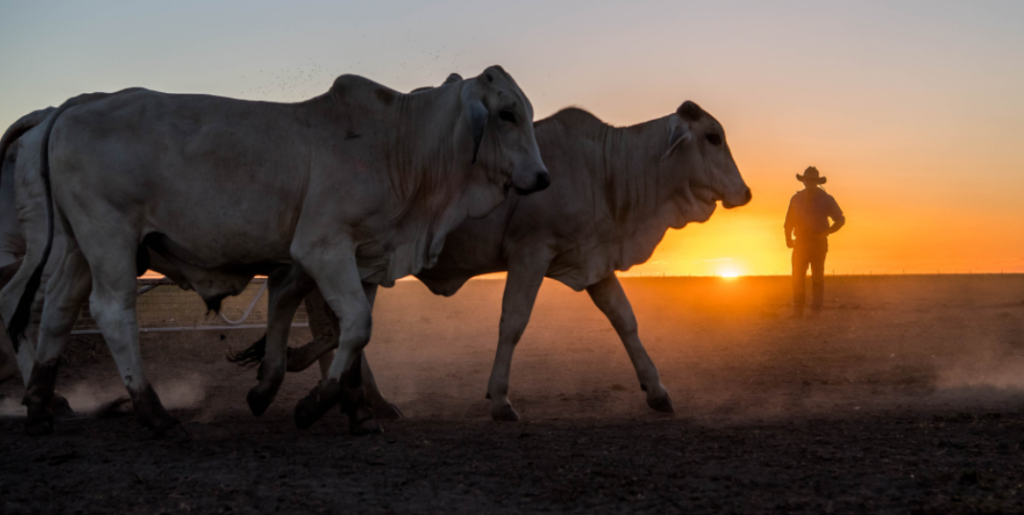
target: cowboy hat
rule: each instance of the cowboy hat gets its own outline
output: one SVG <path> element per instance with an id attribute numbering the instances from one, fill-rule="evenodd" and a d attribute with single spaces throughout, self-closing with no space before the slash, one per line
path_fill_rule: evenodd
<path id="1" fill-rule="evenodd" d="M 805 170 L 804 175 L 796 174 L 797 180 L 803 182 L 813 182 L 817 184 L 825 184 L 827 179 L 826 177 L 820 177 L 819 172 L 815 167 L 811 166 Z"/>

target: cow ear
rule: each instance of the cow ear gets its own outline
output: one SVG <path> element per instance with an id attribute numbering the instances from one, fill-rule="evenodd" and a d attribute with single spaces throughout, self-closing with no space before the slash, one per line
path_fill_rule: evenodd
<path id="1" fill-rule="evenodd" d="M 478 77 L 474 80 L 464 81 L 461 88 L 461 97 L 463 109 L 463 114 L 468 125 L 473 138 L 473 147 L 472 164 L 476 164 L 479 148 L 481 144 L 490 113 L 483 100 L 486 96 L 487 84 Z"/>
<path id="2" fill-rule="evenodd" d="M 450 84 L 463 81 L 463 77 L 457 73 L 451 73 L 446 79 L 443 84 Z"/>
<path id="3" fill-rule="evenodd" d="M 463 108 L 465 116 L 473 138 L 473 149 L 472 164 L 476 163 L 478 153 L 489 116 L 489 112 L 483 102 L 478 98 L 472 98 L 476 95 L 469 94 L 470 88 L 463 89 Z"/>
<path id="4" fill-rule="evenodd" d="M 481 144 L 489 113 L 482 101 L 478 100 L 474 100 L 470 104 L 467 111 L 469 115 L 471 129 L 473 136 L 473 153 L 472 164 L 476 163 L 479 148 Z"/>
<path id="5" fill-rule="evenodd" d="M 677 147 L 685 143 L 691 136 L 688 126 L 681 123 L 674 123 L 669 136 L 668 147 L 661 160 L 662 161 L 666 160 L 673 152 Z"/>
<path id="6" fill-rule="evenodd" d="M 698 121 L 703 117 L 704 113 L 702 108 L 694 102 L 687 100 L 677 109 L 677 114 L 685 120 L 694 121 Z"/>

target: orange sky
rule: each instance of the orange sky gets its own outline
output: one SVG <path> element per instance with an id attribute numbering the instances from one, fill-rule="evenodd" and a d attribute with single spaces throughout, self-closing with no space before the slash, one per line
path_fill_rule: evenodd
<path id="1" fill-rule="evenodd" d="M 530 97 L 539 119 L 569 105 L 582 106 L 612 124 L 627 125 L 670 114 L 683 100 L 694 100 L 721 121 L 738 164 L 754 195 L 752 204 L 729 212 L 720 208 L 708 223 L 670 232 L 649 263 L 634 268 L 630 274 L 786 273 L 789 257 L 782 235 L 782 223 L 790 196 L 800 188 L 793 175 L 814 164 L 830 179 L 826 187 L 848 215 L 847 227 L 832 238 L 827 268 L 840 273 L 1024 272 L 1024 24 L 1024 3 L 920 1 L 882 2 L 729 1 L 695 4 L 662 1 L 566 2 L 405 1 L 366 3 L 199 1 L 152 4 L 113 1 L 50 3 L 5 3 L 0 6 L 0 43 L 6 62 L 0 69 L 0 123 L 9 124 L 25 113 L 80 93 L 142 86 L 172 92 L 199 92 L 263 100 L 293 101 L 319 94 L 341 73 L 360 73 L 400 90 L 438 83 L 452 70 L 473 76 L 489 64 L 502 63 Z"/>

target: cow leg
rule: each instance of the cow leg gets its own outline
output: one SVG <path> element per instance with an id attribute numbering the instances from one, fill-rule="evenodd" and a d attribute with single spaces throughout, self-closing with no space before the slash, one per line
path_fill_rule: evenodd
<path id="1" fill-rule="evenodd" d="M 376 419 L 393 420 L 401 419 L 405 416 L 398 407 L 384 398 L 376 383 L 364 352 L 361 365 L 362 383 L 365 390 L 366 400 Z M 319 360 L 319 366 L 322 377 L 326 377 L 330 366 L 335 356 L 333 344 L 331 349 L 320 355 Z M 303 347 L 310 347 L 317 342 L 312 342 Z M 289 366 L 291 366 L 291 358 L 289 358 Z"/>
<path id="2" fill-rule="evenodd" d="M 0 384 L 19 375 L 19 368 L 17 364 L 17 356 L 12 343 L 5 329 L 7 324 L 3 322 L 0 326 Z M 15 274 L 19 271 L 22 260 L 20 259 L 1 268 L 0 269 L 0 290 L 11 282 Z M 0 322 L 4 319 L 0 316 Z"/>
<path id="3" fill-rule="evenodd" d="M 346 390 L 347 400 L 343 399 L 341 407 L 342 412 L 346 414 L 349 420 L 350 433 L 359 435 L 364 434 L 380 433 L 384 431 L 377 421 L 378 417 L 365 387 L 367 374 L 370 374 L 369 378 L 375 392 L 376 386 L 371 373 L 364 365 L 368 365 L 364 352 L 360 349 L 357 359 L 349 371 L 350 377 L 349 385 Z M 372 314 L 372 310 L 377 290 L 377 284 L 361 283 Z M 377 396 L 384 402 L 382 398 L 377 391 Z M 328 367 L 328 375 L 331 367 Z M 339 322 L 339 333 L 341 328 Z"/>
<path id="4" fill-rule="evenodd" d="M 259 417 L 264 413 L 273 400 L 284 378 L 286 368 L 288 336 L 294 315 L 306 294 L 316 286 L 300 267 L 296 266 L 279 267 L 268 276 L 269 289 L 268 310 L 268 328 L 266 338 L 266 352 L 261 362 L 258 375 L 259 383 L 250 390 L 247 396 L 247 402 L 253 415 Z"/>
<path id="5" fill-rule="evenodd" d="M 361 365 L 362 383 L 366 393 L 366 399 L 376 418 L 388 420 L 395 420 L 403 418 L 404 416 L 398 407 L 390 402 L 383 396 L 378 387 L 364 352 Z"/>
<path id="6" fill-rule="evenodd" d="M 19 346 L 16 357 L 17 365 L 25 387 L 27 388 L 29 383 L 33 368 L 35 364 L 36 352 L 37 347 L 35 343 L 38 339 L 38 327 L 33 327 L 34 324 L 30 324 L 26 329 L 26 334 L 21 336 Z"/>
<path id="7" fill-rule="evenodd" d="M 21 374 L 22 368 L 20 364 L 19 353 L 15 351 L 14 347 L 6 330 L 6 322 L 0 326 L 0 384 L 16 377 L 21 376 L 27 382 L 28 375 Z"/>
<path id="8" fill-rule="evenodd" d="M 304 370 L 318 360 L 320 361 L 322 377 L 326 377 L 327 370 L 333 360 L 334 355 L 333 350 L 337 348 L 340 330 L 338 320 L 329 306 L 318 288 L 314 288 L 304 299 L 310 327 L 314 340 L 300 347 L 289 349 L 287 370 L 292 373 Z"/>
<path id="9" fill-rule="evenodd" d="M 69 240 L 58 268 L 45 286 L 45 301 L 39 325 L 29 328 L 30 334 L 38 334 L 38 347 L 31 344 L 31 339 L 21 342 L 19 349 L 19 362 L 32 364 L 22 368 L 27 379 L 26 392 L 23 403 L 28 407 L 26 430 L 29 434 L 48 434 L 53 432 L 53 408 L 64 409 L 67 400 L 55 396 L 54 392 L 59 359 L 91 287 L 91 275 L 81 251 Z"/>
<path id="10" fill-rule="evenodd" d="M 673 412 L 673 406 L 667 390 L 661 382 L 659 372 L 647 353 L 638 336 L 638 325 L 630 303 L 616 276 L 613 274 L 586 288 L 593 301 L 609 320 L 618 334 L 633 365 L 641 385 L 641 389 L 647 393 L 647 403 L 653 410 L 669 413 Z"/>
<path id="11" fill-rule="evenodd" d="M 323 378 L 327 377 L 330 366 L 332 363 L 336 353 L 333 348 L 320 356 L 318 363 L 321 373 L 321 377 Z"/>
<path id="12" fill-rule="evenodd" d="M 515 348 L 527 326 L 535 300 L 549 263 L 547 259 L 539 260 L 534 256 L 527 259 L 509 260 L 509 269 L 503 299 L 497 351 L 489 381 L 487 397 L 492 402 L 491 413 L 494 420 L 511 422 L 518 421 L 519 417 L 508 399 L 511 362 Z"/>
<path id="13" fill-rule="evenodd" d="M 302 370 L 311 365 L 314 359 L 318 359 L 322 377 L 326 377 L 330 366 L 335 355 L 334 351 L 338 342 L 336 335 L 340 332 L 339 321 L 318 290 L 306 296 L 306 308 L 314 341 L 292 351 L 288 357 L 288 371 Z M 364 352 L 361 365 L 362 383 L 365 389 L 367 402 L 376 419 L 399 419 L 403 417 L 400 410 L 384 398 L 377 386 Z M 363 285 L 372 310 L 377 290 L 377 285 Z"/>
<path id="14" fill-rule="evenodd" d="M 80 242 L 103 242 L 103 248 L 82 248 L 88 257 L 93 277 L 93 286 L 90 298 L 91 312 L 105 339 L 132 401 L 134 409 L 143 424 L 151 428 L 157 437 L 172 436 L 187 436 L 187 432 L 174 417 L 167 412 L 144 372 L 138 338 L 139 334 L 136 310 L 137 293 L 136 260 L 137 242 L 132 239 L 119 245 L 114 237 L 86 239 L 83 235 Z"/>
<path id="15" fill-rule="evenodd" d="M 51 274 L 44 274 L 42 278 L 42 286 L 32 304 L 29 320 L 24 329 L 24 333 L 18 337 L 18 348 L 15 355 L 15 362 L 25 385 L 27 388 L 35 363 L 37 344 L 39 340 L 40 321 L 49 280 L 53 275 L 52 271 Z M 52 259 L 56 261 L 63 261 L 64 257 L 60 254 L 54 252 Z M 62 265 L 58 264 L 53 270 L 58 270 Z"/>
<path id="16" fill-rule="evenodd" d="M 19 369 L 17 361 L 17 356 L 11 343 L 6 331 L 0 326 L 0 384 L 19 376 Z"/>
<path id="17" fill-rule="evenodd" d="M 329 252 L 323 251 L 311 253 L 313 259 L 298 259 L 299 263 L 313 276 L 329 306 L 341 321 L 338 349 L 326 376 L 296 407 L 295 418 L 298 427 L 306 428 L 319 419 L 334 405 L 340 403 L 350 419 L 350 433 L 381 432 L 380 426 L 373 418 L 372 413 L 365 405 L 365 392 L 361 384 L 361 351 L 369 341 L 372 323 L 372 314 L 367 290 L 361 282 L 352 249 L 336 248 Z"/>
<path id="18" fill-rule="evenodd" d="M 4 323 L 0 345 L 0 377 L 8 379 L 14 375 L 20 375 L 24 385 L 28 385 L 35 359 L 36 342 L 38 338 L 39 315 L 48 278 L 52 274 L 44 274 L 42 278 L 42 287 L 33 303 L 30 319 L 23 335 L 19 337 L 17 351 L 6 330 L 6 322 Z M 0 292 L 0 320 L 9 320 L 13 315 L 28 281 L 34 270 L 32 266 L 20 266 L 10 278 L 5 277 L 5 283 Z M 54 249 L 50 258 L 55 261 L 62 258 L 61 250 Z"/>
<path id="19" fill-rule="evenodd" d="M 379 389 L 376 383 L 375 378 L 369 366 L 365 353 L 361 353 L 361 371 L 362 385 L 365 390 L 366 400 L 376 419 L 398 420 L 403 417 L 401 411 L 394 405 L 385 399 Z M 364 289 L 372 311 L 375 302 L 378 286 L 374 284 L 364 284 Z M 335 318 L 335 327 L 337 327 L 337 320 L 335 316 L 331 318 Z M 321 365 L 321 370 L 324 370 L 323 365 Z M 334 354 L 330 352 L 326 354 Z"/>

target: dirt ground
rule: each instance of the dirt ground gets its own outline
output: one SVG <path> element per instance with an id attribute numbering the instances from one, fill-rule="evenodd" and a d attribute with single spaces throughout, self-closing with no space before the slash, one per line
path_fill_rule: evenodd
<path id="1" fill-rule="evenodd" d="M 24 437 L 19 384 L 0 385 L 0 513 L 342 513 L 626 513 L 1024 513 L 1024 275 L 978 276 L 829 278 L 827 308 L 819 318 L 790 321 L 787 278 L 626 279 L 623 284 L 635 307 L 644 342 L 674 399 L 676 414 L 668 417 L 648 410 L 627 356 L 611 327 L 586 296 L 549 281 L 542 290 L 513 366 L 511 398 L 524 421 L 514 424 L 492 423 L 484 395 L 497 335 L 503 280 L 473 281 L 449 300 L 431 296 L 419 282 L 403 282 L 379 296 L 369 357 L 383 392 L 405 412 L 406 419 L 386 423 L 383 436 L 350 437 L 343 417 L 335 410 L 309 430 L 296 429 L 291 409 L 318 379 L 315 370 L 289 376 L 274 406 L 259 420 L 249 414 L 243 399 L 256 374 L 224 362 L 224 354 L 259 337 L 258 330 L 144 334 L 143 353 L 156 389 L 195 437 L 187 442 L 156 441 L 133 417 L 59 419 L 55 436 Z M 124 393 L 109 355 L 96 339 L 79 339 L 69 350 L 58 387 L 82 413 Z M 293 345 L 309 338 L 304 329 L 293 336 Z"/>

